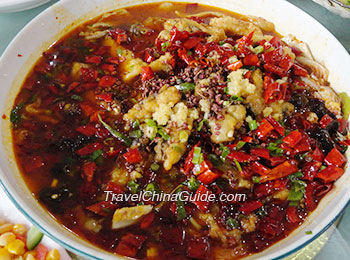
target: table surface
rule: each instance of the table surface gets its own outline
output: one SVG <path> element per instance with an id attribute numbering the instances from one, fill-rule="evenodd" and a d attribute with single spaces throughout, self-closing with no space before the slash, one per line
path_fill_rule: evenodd
<path id="1" fill-rule="evenodd" d="M 310 0 L 287 0 L 307 12 L 325 26 L 329 31 L 333 33 L 338 40 L 343 44 L 346 49 L 350 52 L 350 19 L 344 19 L 328 11 Z M 41 12 L 54 3 L 59 0 L 52 0 L 52 1 L 44 5 L 31 10 L 24 11 L 16 13 L 0 14 L 0 55 L 2 54 L 10 42 L 21 29 L 32 19 Z M 348 259 L 350 254 L 350 207 L 345 212 L 345 213 L 340 223 L 327 244 L 322 250 L 320 254 L 318 255 L 317 260 L 339 259 Z"/>

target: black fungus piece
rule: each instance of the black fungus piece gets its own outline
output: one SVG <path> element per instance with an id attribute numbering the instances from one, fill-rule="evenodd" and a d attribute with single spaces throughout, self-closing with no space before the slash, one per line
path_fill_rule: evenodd
<path id="1" fill-rule="evenodd" d="M 325 129 L 320 128 L 320 126 L 316 125 L 310 130 L 309 134 L 310 136 L 311 137 L 317 140 L 319 146 L 322 148 L 323 152 L 327 153 L 331 151 L 335 146 L 335 144 L 330 135 L 328 131 Z"/>
<path id="2" fill-rule="evenodd" d="M 59 164 L 55 164 L 51 169 L 50 172 L 53 177 L 59 179 L 70 179 L 76 176 L 76 171 L 72 169 L 72 167 L 67 164 L 61 163 L 57 163 Z"/>
<path id="3" fill-rule="evenodd" d="M 304 109 L 308 104 L 309 100 L 307 96 L 303 93 L 294 93 L 289 101 L 289 102 L 293 104 L 298 111 Z"/>
<path id="4" fill-rule="evenodd" d="M 339 128 L 340 124 L 337 120 L 333 120 L 332 122 L 327 125 L 325 129 L 328 131 L 331 136 L 337 135 L 336 134 Z"/>
<path id="5" fill-rule="evenodd" d="M 40 200 L 47 206 L 49 210 L 53 212 L 53 213 L 62 214 L 64 213 L 64 205 L 63 205 L 72 195 L 72 194 L 68 189 L 63 187 L 61 188 L 57 188 L 45 187 L 40 191 L 39 196 Z"/>
<path id="6" fill-rule="evenodd" d="M 335 118 L 335 117 L 325 106 L 324 102 L 318 99 L 314 98 L 313 98 L 311 99 L 310 99 L 308 104 L 309 110 L 317 114 L 318 118 L 321 119 L 324 115 L 328 114 L 329 115 L 333 118 Z"/>
<path id="7" fill-rule="evenodd" d="M 60 146 L 60 150 L 65 151 L 71 151 L 72 153 L 76 153 L 74 152 L 79 149 L 91 139 L 89 137 L 81 136 L 77 136 L 74 140 L 72 139 L 63 137 L 59 143 L 60 143 L 59 148 Z"/>

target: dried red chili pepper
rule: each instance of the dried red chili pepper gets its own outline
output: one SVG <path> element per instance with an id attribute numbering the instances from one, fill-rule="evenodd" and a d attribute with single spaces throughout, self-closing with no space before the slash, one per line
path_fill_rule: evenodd
<path id="1" fill-rule="evenodd" d="M 327 165 L 332 165 L 340 167 L 346 162 L 346 158 L 336 147 L 332 149 L 325 158 L 324 161 Z"/>
<path id="2" fill-rule="evenodd" d="M 123 154 L 123 156 L 127 162 L 135 164 L 136 163 L 138 163 L 142 161 L 142 157 L 138 149 L 136 148 L 132 149 L 128 149 L 128 151 L 127 152 Z"/>
<path id="3" fill-rule="evenodd" d="M 197 206 L 197 208 L 204 212 L 205 212 L 209 209 L 210 203 L 210 201 L 203 200 L 204 194 L 208 194 L 205 196 L 208 196 L 213 193 L 203 185 L 200 185 L 200 186 L 196 192 L 195 195 L 196 200 L 193 201 L 193 204 Z"/>
<path id="4" fill-rule="evenodd" d="M 248 202 L 243 202 L 239 209 L 242 213 L 247 215 L 260 208 L 264 205 L 263 204 L 261 201 L 246 201 Z"/>
<path id="5" fill-rule="evenodd" d="M 88 162 L 90 163 L 85 163 L 83 166 L 83 172 L 85 177 L 88 182 L 91 182 L 93 179 L 96 168 L 97 168 L 95 163 L 93 162 Z"/>
<path id="6" fill-rule="evenodd" d="M 318 173 L 316 177 L 320 178 L 321 179 L 326 183 L 328 183 L 336 180 L 340 178 L 344 173 L 344 169 L 334 166 L 328 166 L 328 167 Z"/>
<path id="7" fill-rule="evenodd" d="M 293 148 L 302 140 L 302 135 L 300 131 L 296 130 L 295 130 L 291 132 L 282 140 L 283 142 L 284 143 Z"/>
<path id="8" fill-rule="evenodd" d="M 275 128 L 264 118 L 261 122 L 257 130 L 256 129 L 257 136 L 259 139 L 263 139 Z"/>

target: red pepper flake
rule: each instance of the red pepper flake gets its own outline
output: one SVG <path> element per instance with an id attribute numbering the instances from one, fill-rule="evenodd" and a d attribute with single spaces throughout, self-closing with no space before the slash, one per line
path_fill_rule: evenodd
<path id="1" fill-rule="evenodd" d="M 67 90 L 68 94 L 70 92 L 79 86 L 81 84 L 78 82 L 74 82 L 70 84 Z"/>
<path id="2" fill-rule="evenodd" d="M 21 57 L 22 57 L 22 54 L 19 54 L 16 56 Z"/>
<path id="3" fill-rule="evenodd" d="M 103 148 L 102 145 L 103 144 L 97 143 L 92 143 L 94 144 L 89 144 L 78 150 L 76 152 L 78 155 L 83 156 L 89 155 L 93 153 L 94 151 L 99 150 Z"/>
<path id="4" fill-rule="evenodd" d="M 154 77 L 154 73 L 151 67 L 147 66 L 143 66 L 141 69 L 141 80 L 144 81 L 151 79 Z"/>
<path id="5" fill-rule="evenodd" d="M 236 160 L 240 163 L 248 162 L 253 161 L 257 161 L 259 158 L 257 156 L 248 154 L 244 152 L 238 151 L 233 151 L 235 150 L 231 151 L 227 157 L 230 160 Z"/>
<path id="6" fill-rule="evenodd" d="M 325 157 L 324 153 L 322 151 L 319 147 L 316 147 L 311 156 L 314 160 L 321 162 L 323 162 L 323 161 Z"/>
<path id="7" fill-rule="evenodd" d="M 94 204 L 85 208 L 88 210 L 100 216 L 106 217 L 112 214 L 117 207 L 118 206 L 109 201 L 103 201 Z"/>
<path id="8" fill-rule="evenodd" d="M 227 68 L 233 71 L 235 71 L 239 69 L 243 66 L 243 64 L 241 60 L 240 60 L 238 61 L 237 61 L 228 65 L 227 64 Z"/>
<path id="9" fill-rule="evenodd" d="M 222 174 L 223 173 L 216 169 L 209 169 L 203 173 L 200 174 L 197 178 L 199 181 L 206 185 L 208 185 L 215 181 L 218 177 L 219 178 Z"/>
<path id="10" fill-rule="evenodd" d="M 88 162 L 90 163 L 86 163 L 83 165 L 83 169 L 84 175 L 85 176 L 87 181 L 90 182 L 92 182 L 96 168 L 96 164 L 93 162 Z"/>
<path id="11" fill-rule="evenodd" d="M 86 103 L 81 103 L 79 104 L 84 114 L 84 115 L 89 116 L 90 116 L 96 112 L 96 109 L 92 106 Z"/>
<path id="12" fill-rule="evenodd" d="M 290 133 L 289 134 L 289 135 L 284 138 L 283 139 L 282 141 L 286 144 L 293 148 L 302 140 L 302 133 L 297 130 L 295 130 Z"/>
<path id="13" fill-rule="evenodd" d="M 206 198 L 211 194 L 213 193 L 203 185 L 200 185 L 200 186 L 196 192 L 195 195 L 196 200 L 193 201 L 193 205 L 194 203 L 197 207 L 199 209 L 204 212 L 205 212 L 209 209 L 210 203 L 210 201 L 203 199 Z"/>
<path id="14" fill-rule="evenodd" d="M 86 136 L 90 137 L 96 134 L 97 130 L 93 124 L 87 124 L 89 125 L 84 125 L 77 128 L 76 131 Z"/>
<path id="15" fill-rule="evenodd" d="M 309 140 L 308 136 L 305 137 L 294 147 L 295 151 L 294 149 L 295 154 L 309 151 L 311 150 L 310 140 Z"/>
<path id="16" fill-rule="evenodd" d="M 275 119 L 271 116 L 270 115 L 267 119 L 269 122 L 280 135 L 283 136 L 285 135 L 285 130 L 283 126 Z"/>
<path id="17" fill-rule="evenodd" d="M 201 38 L 197 37 L 190 36 L 188 40 L 183 43 L 185 44 L 183 44 L 186 49 L 191 49 L 195 47 L 201 40 Z"/>
<path id="18" fill-rule="evenodd" d="M 306 77 L 308 74 L 307 70 L 305 69 L 301 66 L 295 63 L 293 65 L 293 69 L 294 75 L 304 77 Z"/>
<path id="19" fill-rule="evenodd" d="M 102 100 L 108 103 L 112 102 L 112 94 L 110 93 L 102 93 L 97 95 L 96 94 L 96 98 L 100 100 Z"/>
<path id="20" fill-rule="evenodd" d="M 257 136 L 259 139 L 263 139 L 275 128 L 264 118 L 261 122 L 257 130 L 256 129 Z"/>
<path id="21" fill-rule="evenodd" d="M 135 257 L 138 252 L 141 248 L 143 244 L 146 239 L 146 237 L 141 235 L 137 235 L 130 233 L 128 233 L 122 237 L 120 242 L 119 243 L 116 248 L 116 253 L 124 256 L 131 257 Z"/>
<path id="22" fill-rule="evenodd" d="M 98 65 L 101 63 L 102 59 L 102 57 L 101 56 L 93 55 L 89 55 L 91 56 L 86 56 L 85 58 L 85 62 L 88 63 Z"/>
<path id="23" fill-rule="evenodd" d="M 333 148 L 328 154 L 324 160 L 324 162 L 328 165 L 332 165 L 340 167 L 346 162 L 346 158 L 344 156 L 337 148 Z"/>
<path id="24" fill-rule="evenodd" d="M 297 162 L 293 160 L 288 160 L 290 161 L 285 161 L 285 162 L 279 165 L 272 169 L 271 170 L 268 175 L 265 175 L 260 178 L 260 182 L 265 182 L 267 181 L 279 179 L 285 177 L 298 171 Z"/>
<path id="25" fill-rule="evenodd" d="M 119 185 L 114 182 L 111 181 L 107 183 L 105 190 L 107 191 L 111 191 L 115 194 L 123 194 L 124 192 L 120 187 Z"/>
<path id="26" fill-rule="evenodd" d="M 117 79 L 115 77 L 106 75 L 107 76 L 103 76 L 99 82 L 99 87 L 110 87 L 114 85 L 116 83 Z"/>
<path id="27" fill-rule="evenodd" d="M 250 150 L 250 154 L 255 155 L 262 158 L 269 160 L 270 158 L 269 150 L 265 148 L 251 148 Z"/>
<path id="28" fill-rule="evenodd" d="M 119 64 L 119 58 L 111 57 L 109 59 L 108 57 L 105 61 L 108 63 L 114 64 L 117 65 Z"/>
<path id="29" fill-rule="evenodd" d="M 311 181 L 313 181 L 314 177 L 315 177 L 319 170 L 322 165 L 322 163 L 318 161 L 311 161 L 313 162 L 309 162 L 304 165 L 301 171 L 302 171 L 303 175 L 303 179 Z"/>
<path id="30" fill-rule="evenodd" d="M 287 209 L 286 216 L 287 220 L 291 223 L 296 223 L 300 222 L 301 219 L 299 215 L 298 211 L 296 207 L 288 207 Z"/>
<path id="31" fill-rule="evenodd" d="M 188 154 L 185 161 L 184 166 L 182 170 L 185 175 L 189 175 L 192 170 L 194 166 L 192 162 L 193 158 L 194 151 L 196 147 L 198 147 L 200 143 L 198 142 L 192 149 Z"/>
<path id="32" fill-rule="evenodd" d="M 249 166 L 249 167 L 253 172 L 258 173 L 258 174 L 263 176 L 268 175 L 271 171 L 271 169 L 267 167 L 256 161 L 252 163 Z"/>
<path id="33" fill-rule="evenodd" d="M 275 166 L 280 164 L 286 161 L 288 159 L 284 156 L 273 156 L 270 158 L 270 162 L 271 166 Z"/>
<path id="34" fill-rule="evenodd" d="M 199 175 L 209 170 L 213 167 L 211 162 L 207 160 L 203 160 L 200 165 L 201 166 L 193 168 L 193 174 L 195 175 Z"/>
<path id="35" fill-rule="evenodd" d="M 144 217 L 141 223 L 140 222 L 140 227 L 141 229 L 145 229 L 149 228 L 149 227 L 152 223 L 153 222 L 155 217 L 155 213 L 153 212 Z"/>
<path id="36" fill-rule="evenodd" d="M 123 156 L 127 162 L 134 164 L 138 163 L 142 161 L 142 157 L 138 149 L 136 148 L 132 149 L 128 149 L 128 151 L 127 152 L 123 154 Z"/>
<path id="37" fill-rule="evenodd" d="M 321 127 L 324 128 L 333 121 L 335 120 L 330 116 L 327 114 L 325 114 L 322 118 L 319 123 L 320 123 Z"/>
<path id="38" fill-rule="evenodd" d="M 211 248 L 209 246 L 208 239 L 205 237 L 195 237 L 197 238 L 192 238 L 192 239 L 188 241 L 187 256 L 190 258 L 200 259 L 204 259 L 207 257 L 209 248 Z"/>
<path id="39" fill-rule="evenodd" d="M 81 68 L 81 76 L 84 82 L 89 82 L 96 81 L 96 80 L 98 76 L 98 71 L 94 69 L 90 68 Z"/>
<path id="40" fill-rule="evenodd" d="M 244 57 L 243 62 L 245 66 L 255 66 L 259 67 L 260 65 L 260 61 L 258 55 L 254 54 L 249 54 Z"/>
<path id="41" fill-rule="evenodd" d="M 101 69 L 110 73 L 115 73 L 117 70 L 116 66 L 113 64 L 102 64 L 101 67 Z"/>
<path id="42" fill-rule="evenodd" d="M 259 201 L 246 201 L 248 202 L 243 202 L 239 209 L 243 214 L 247 215 L 260 208 L 263 206 L 263 203 Z"/>
<path id="43" fill-rule="evenodd" d="M 326 183 L 328 183 L 336 180 L 340 178 L 344 173 L 344 169 L 334 166 L 330 166 L 321 171 L 317 174 L 317 177 L 321 179 Z"/>

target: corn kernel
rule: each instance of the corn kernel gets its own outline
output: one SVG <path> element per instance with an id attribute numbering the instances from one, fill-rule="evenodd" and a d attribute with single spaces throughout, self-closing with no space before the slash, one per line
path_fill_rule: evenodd
<path id="1" fill-rule="evenodd" d="M 26 260 L 36 260 L 36 259 L 32 254 L 28 254 L 25 259 Z"/>
<path id="2" fill-rule="evenodd" d="M 27 260 L 35 260 L 35 258 L 36 252 L 34 251 L 27 251 L 23 256 L 24 259 Z"/>
<path id="3" fill-rule="evenodd" d="M 52 180 L 51 187 L 55 188 L 57 185 L 59 181 L 57 181 L 59 180 L 55 178 Z"/>
<path id="4" fill-rule="evenodd" d="M 4 246 L 6 246 L 11 242 L 16 239 L 16 237 L 14 233 L 10 232 L 5 232 L 7 233 L 3 233 L 0 237 L 0 246 L 6 247 Z"/>
<path id="5" fill-rule="evenodd" d="M 50 250 L 45 259 L 46 260 L 59 260 L 60 258 L 60 254 L 58 250 L 57 249 L 53 249 L 51 250 Z"/>
<path id="6" fill-rule="evenodd" d="M 0 260 L 11 260 L 11 257 L 9 253 L 6 249 L 2 248 L 0 248 Z"/>
<path id="7" fill-rule="evenodd" d="M 12 231 L 15 235 L 20 236 L 21 236 L 25 235 L 27 231 L 26 227 L 22 224 L 17 224 L 13 226 Z"/>
<path id="8" fill-rule="evenodd" d="M 6 224 L 1 225 L 0 228 L 0 234 L 2 234 L 6 232 L 8 232 L 12 230 L 13 225 L 11 224 L 6 223 Z"/>
<path id="9" fill-rule="evenodd" d="M 18 255 L 23 255 L 25 252 L 25 246 L 24 242 L 18 239 L 15 239 L 7 245 L 7 249 L 11 254 Z"/>
<path id="10" fill-rule="evenodd" d="M 147 257 L 150 258 L 156 257 L 158 255 L 158 251 L 156 247 L 150 247 L 152 248 L 148 248 L 146 254 L 147 252 Z"/>

